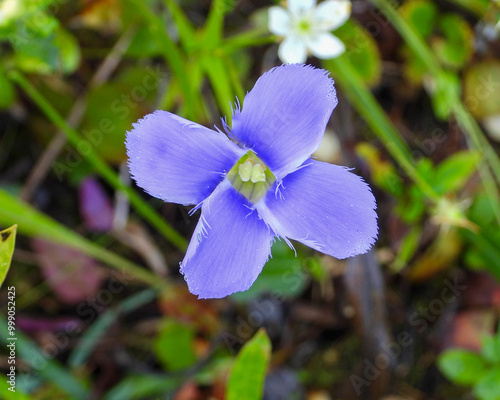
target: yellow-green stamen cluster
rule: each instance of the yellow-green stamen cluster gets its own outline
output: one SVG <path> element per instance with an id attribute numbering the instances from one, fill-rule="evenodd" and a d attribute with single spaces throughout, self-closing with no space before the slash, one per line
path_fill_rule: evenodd
<path id="1" fill-rule="evenodd" d="M 267 166 L 251 151 L 249 151 L 237 162 L 229 172 L 227 176 L 233 187 L 242 194 L 250 201 L 255 204 L 257 202 L 263 197 L 267 191 L 276 180 L 273 174 Z"/>

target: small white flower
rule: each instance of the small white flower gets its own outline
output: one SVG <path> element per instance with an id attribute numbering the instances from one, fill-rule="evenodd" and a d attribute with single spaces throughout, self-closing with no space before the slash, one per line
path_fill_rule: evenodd
<path id="1" fill-rule="evenodd" d="M 308 51 L 318 58 L 327 59 L 334 58 L 342 54 L 345 50 L 344 44 L 330 32 L 345 23 L 351 14 L 351 4 L 349 0 L 327 0 L 316 6 L 316 0 L 287 0 L 288 9 L 276 6 L 271 7 L 269 11 L 269 30 L 274 34 L 285 38 L 279 47 L 278 56 L 285 63 L 303 63 L 307 60 Z"/>

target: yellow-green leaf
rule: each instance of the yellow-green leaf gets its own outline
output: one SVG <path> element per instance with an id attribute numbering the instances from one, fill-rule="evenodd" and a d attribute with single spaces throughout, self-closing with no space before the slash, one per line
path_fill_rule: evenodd
<path id="1" fill-rule="evenodd" d="M 261 328 L 257 333 L 242 349 L 237 357 L 229 378 L 226 395 L 227 400 L 259 400 L 262 398 L 265 376 L 270 358 L 271 352 L 271 342 L 265 331 Z"/>
<path id="2" fill-rule="evenodd" d="M 0 232 L 0 288 L 5 280 L 7 274 L 10 267 L 12 257 L 14 250 L 16 233 L 17 229 L 17 225 L 13 226 Z"/>
<path id="3" fill-rule="evenodd" d="M 439 26 L 445 38 L 435 38 L 432 43 L 435 52 L 441 62 L 448 67 L 458 69 L 463 67 L 470 58 L 474 50 L 474 32 L 467 22 L 461 16 L 454 14 L 448 14 L 441 17 L 439 22 Z"/>
<path id="4" fill-rule="evenodd" d="M 432 33 L 437 17 L 437 8 L 435 4 L 428 0 L 411 0 L 404 3 L 398 10 L 403 18 L 424 38 L 428 37 Z"/>
<path id="5" fill-rule="evenodd" d="M 341 57 L 347 58 L 351 64 L 355 67 L 360 76 L 367 85 L 371 86 L 375 86 L 379 83 L 381 75 L 381 57 L 376 43 L 372 36 L 367 32 L 365 28 L 353 20 L 348 20 L 346 23 L 334 31 L 334 35 L 338 37 L 345 45 L 346 49 L 345 53 Z"/>

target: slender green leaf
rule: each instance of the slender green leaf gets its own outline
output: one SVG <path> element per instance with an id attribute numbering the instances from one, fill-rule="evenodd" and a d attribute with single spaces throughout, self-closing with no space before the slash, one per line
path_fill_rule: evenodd
<path id="1" fill-rule="evenodd" d="M 271 343 L 265 331 L 261 328 L 257 333 L 249 342 L 244 345 L 237 357 L 229 377 L 226 395 L 227 400 L 261 400 L 263 391 L 265 377 L 271 354 Z"/>
<path id="2" fill-rule="evenodd" d="M 6 192 L 0 189 L 0 220 L 0 224 L 10 225 L 17 222 L 19 232 L 29 236 L 37 236 L 53 242 L 63 244 L 79 250 L 102 261 L 115 268 L 129 274 L 137 279 L 153 286 L 165 285 L 165 282 L 147 270 L 124 258 L 101 247 L 86 239 L 25 203 L 10 195 Z"/>
<path id="3" fill-rule="evenodd" d="M 147 289 L 136 294 L 128 298 L 117 306 L 107 310 L 106 312 L 99 316 L 98 320 L 94 322 L 90 328 L 82 335 L 73 351 L 68 359 L 68 363 L 72 368 L 76 368 L 84 364 L 87 359 L 91 354 L 93 350 L 97 345 L 101 337 L 103 337 L 111 326 L 118 318 L 122 314 L 130 312 L 146 304 L 155 298 L 158 292 L 153 289 Z"/>
<path id="4" fill-rule="evenodd" d="M 141 0 L 126 0 L 127 3 L 133 6 L 141 16 L 142 15 L 151 27 L 151 32 L 159 48 L 161 49 L 162 55 L 178 81 L 182 90 L 181 91 L 186 107 L 186 118 L 193 120 L 200 120 L 203 116 L 202 100 L 200 94 L 195 91 L 186 73 L 187 62 L 184 56 L 166 31 L 163 20 L 157 15 L 152 12 L 147 5 Z"/>
<path id="5" fill-rule="evenodd" d="M 0 65 L 0 109 L 6 108 L 10 106 L 14 102 L 15 98 L 15 89 L 11 82 L 7 78 L 3 70 L 3 67 Z"/>
<path id="6" fill-rule="evenodd" d="M 163 394 L 170 393 L 176 389 L 182 382 L 181 378 L 177 377 L 158 376 L 148 375 L 133 375 L 125 378 L 116 386 L 107 393 L 103 398 L 103 400 L 140 400 L 148 398 L 159 398 L 154 396 L 158 396 Z"/>
<path id="7" fill-rule="evenodd" d="M 219 45 L 222 38 L 222 34 L 223 28 L 224 18 L 227 12 L 231 10 L 233 6 L 234 0 L 213 0 L 211 4 L 211 8 L 204 29 L 204 37 L 203 44 L 210 48 L 214 48 Z"/>
<path id="8" fill-rule="evenodd" d="M 204 56 L 201 60 L 204 71 L 207 75 L 213 90 L 220 109 L 227 118 L 230 124 L 232 115 L 230 103 L 231 102 L 235 101 L 235 94 L 232 89 L 230 81 L 230 74 L 226 67 L 226 65 L 221 57 L 211 56 Z"/>
<path id="9" fill-rule="evenodd" d="M 16 342 L 16 354 L 31 368 L 47 380 L 51 382 L 71 397 L 68 399 L 87 400 L 90 394 L 84 384 L 80 381 L 56 360 L 52 357 L 48 356 L 39 349 L 37 345 L 18 330 L 15 331 Z M 5 345 L 12 342 L 7 339 L 9 336 L 8 326 L 4 316 L 0 316 L 0 341 Z"/>
<path id="10" fill-rule="evenodd" d="M 171 13 L 177 29 L 178 30 L 181 43 L 183 46 L 185 51 L 188 53 L 197 47 L 196 29 L 186 16 L 181 8 L 175 0 L 164 0 Z"/>

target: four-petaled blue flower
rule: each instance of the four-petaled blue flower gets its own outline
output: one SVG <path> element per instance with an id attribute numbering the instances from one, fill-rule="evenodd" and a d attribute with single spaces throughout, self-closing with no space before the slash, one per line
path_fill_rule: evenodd
<path id="1" fill-rule="evenodd" d="M 234 111 L 232 129 L 226 128 L 230 139 L 220 131 L 214 131 L 165 111 L 157 111 L 140 120 L 128 134 L 126 143 L 131 173 L 137 184 L 150 194 L 165 201 L 201 207 L 201 215 L 181 267 L 190 291 L 202 298 L 220 298 L 249 288 L 256 279 L 271 254 L 271 244 L 278 238 L 297 240 L 321 252 L 342 259 L 368 251 L 374 242 L 378 232 L 375 200 L 368 185 L 346 168 L 313 160 L 311 156 L 321 142 L 326 125 L 337 102 L 335 88 L 326 71 L 301 64 L 293 64 L 275 68 L 264 74 L 245 97 L 243 107 Z"/>

